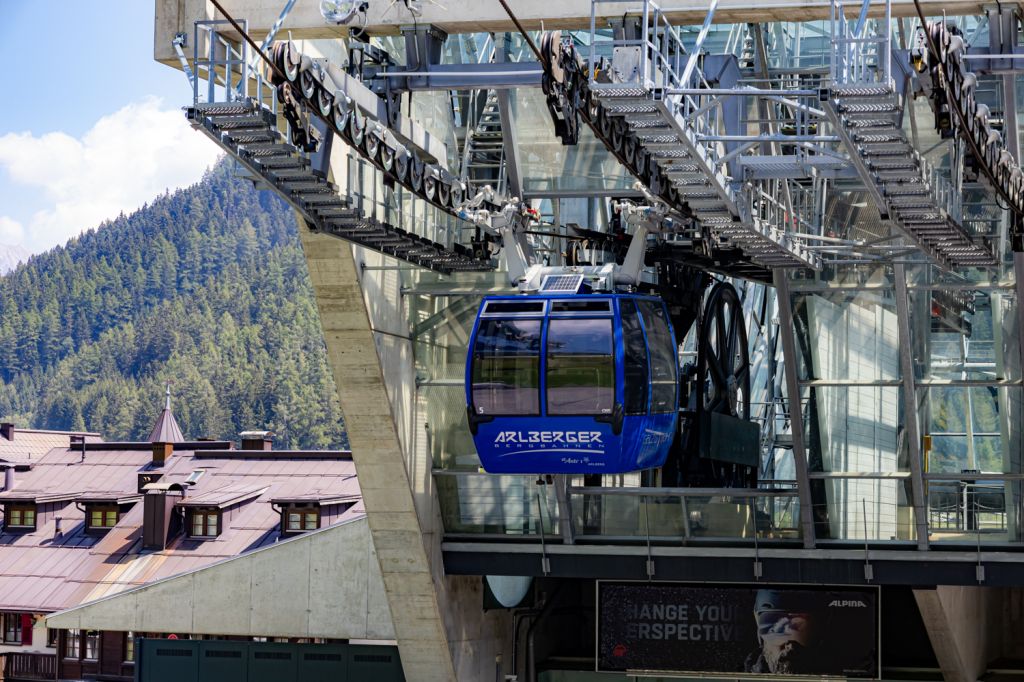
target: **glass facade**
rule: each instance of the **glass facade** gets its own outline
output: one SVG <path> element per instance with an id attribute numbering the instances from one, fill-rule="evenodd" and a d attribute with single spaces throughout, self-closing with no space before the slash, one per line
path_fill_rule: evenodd
<path id="1" fill-rule="evenodd" d="M 1023 541 L 1020 528 L 1024 408 L 1018 292 L 1003 214 L 968 186 L 962 196 L 965 227 L 990 241 L 1000 265 L 946 272 L 924 262 L 878 214 L 868 193 L 847 181 L 810 207 L 823 217 L 820 273 L 787 272 L 789 296 L 781 301 L 774 287 L 739 281 L 749 345 L 751 419 L 760 424 L 762 445 L 758 490 L 735 494 L 694 490 L 653 495 L 641 488 L 658 482 L 648 474 L 541 482 L 529 477 L 483 475 L 466 423 L 465 373 L 469 336 L 482 295 L 510 292 L 500 256 L 498 272 L 441 275 L 392 261 L 366 268 L 363 279 L 372 319 L 386 301 L 401 300 L 416 378 L 405 440 L 414 469 L 430 466 L 448 534 L 573 536 L 581 541 L 646 538 L 666 542 L 713 539 L 791 543 L 868 541 L 902 547 L 908 543 L 1014 543 Z M 522 191 L 548 224 L 526 240 L 545 264 L 562 264 L 567 257 L 567 223 L 608 232 L 613 213 L 611 196 L 631 190 L 634 180 L 584 125 L 578 146 L 564 146 L 555 136 L 542 91 L 520 87 L 509 92 L 510 121 Z M 472 356 L 473 402 L 482 413 L 538 414 L 542 400 L 565 413 L 606 409 L 611 384 L 604 341 L 583 353 L 562 353 L 557 327 L 543 348 L 539 327 L 523 320 L 491 320 Z M 369 213 L 440 244 L 468 243 L 476 228 L 432 207 L 400 187 L 388 188 L 372 166 L 341 151 L 345 163 L 334 163 L 335 182 Z M 807 73 L 828 71 L 830 47 L 828 22 L 770 23 L 768 59 L 784 87 L 808 87 Z M 447 146 L 451 168 L 459 168 L 458 148 L 483 99 L 481 93 L 415 93 L 411 97 L 411 115 Z M 902 124 L 935 167 L 949 168 L 948 145 L 924 122 L 932 115 L 926 103 L 918 100 Z M 449 39 L 442 60 L 448 63 L 477 63 L 494 49 L 493 41 L 482 34 Z M 713 25 L 704 52 L 743 54 L 746 26 Z M 654 402 L 668 404 L 676 385 L 670 360 L 651 357 Z M 626 413 L 640 412 L 647 368 L 636 363 L 635 376 L 626 375 Z M 681 364 L 696 362 L 695 334 L 677 329 Z M 578 383 L 596 388 L 583 408 L 559 397 Z M 519 36 L 507 37 L 510 61 L 533 59 Z M 610 33 L 597 32 L 596 53 L 610 55 Z M 857 261 L 835 241 L 858 243 L 865 256 Z M 1001 104 L 998 88 L 978 94 L 996 110 Z M 549 376 L 539 376 L 539 352 L 549 354 Z M 584 263 L 594 254 L 577 244 L 572 257 Z M 630 316 L 624 311 L 622 334 L 629 354 Z M 781 329 L 782 307 L 791 311 L 793 329 Z M 788 358 L 781 339 L 791 333 L 795 352 Z M 802 80 L 786 81 L 786 69 L 803 70 Z M 391 52 L 402 55 L 401 38 L 389 38 Z M 787 388 L 787 371 L 795 372 L 796 396 Z M 541 378 L 548 380 L 548 394 L 540 395 Z"/>

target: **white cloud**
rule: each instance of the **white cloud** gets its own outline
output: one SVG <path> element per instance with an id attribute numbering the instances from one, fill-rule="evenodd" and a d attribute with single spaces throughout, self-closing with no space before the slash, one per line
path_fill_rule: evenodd
<path id="1" fill-rule="evenodd" d="M 0 216 L 0 244 L 5 244 L 9 245 L 20 244 L 24 241 L 24 229 L 20 223 L 8 217 Z"/>
<path id="2" fill-rule="evenodd" d="M 179 108 L 165 108 L 161 99 L 147 98 L 102 118 L 79 139 L 61 132 L 36 136 L 30 133 L 11 133 L 0 137 L 0 168 L 5 169 L 12 183 L 41 190 L 46 203 L 34 212 L 24 227 L 9 217 L 0 216 L 0 241 L 19 244 L 34 252 L 45 250 L 124 212 L 133 211 L 167 189 L 173 189 L 195 183 L 220 154 L 219 149 L 203 135 L 191 129 Z"/>

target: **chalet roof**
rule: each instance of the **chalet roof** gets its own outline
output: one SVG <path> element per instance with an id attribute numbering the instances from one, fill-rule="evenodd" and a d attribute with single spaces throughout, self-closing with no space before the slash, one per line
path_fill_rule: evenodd
<path id="1" fill-rule="evenodd" d="M 160 483 L 186 490 L 182 500 L 186 506 L 197 500 L 208 506 L 226 506 L 245 499 L 247 503 L 223 518 L 220 536 L 202 541 L 178 532 L 162 551 L 142 550 L 143 506 L 138 489 L 140 473 L 151 473 L 152 450 L 127 445 L 123 451 L 110 442 L 101 450 L 76 451 L 66 447 L 52 450 L 33 464 L 31 470 L 17 472 L 9 497 L 30 496 L 40 504 L 43 495 L 55 500 L 37 508 L 37 527 L 33 532 L 0 532 L 0 611 L 52 612 L 273 545 L 281 539 L 279 513 L 272 500 L 313 498 L 354 500 L 354 506 L 320 518 L 323 528 L 365 516 L 351 454 L 339 452 L 295 452 L 182 449 L 179 443 L 160 470 Z M 114 528 L 99 536 L 85 532 L 85 515 L 77 506 L 86 500 L 133 503 Z M 190 485 L 185 482 L 198 470 L 205 472 Z M 61 534 L 56 534 L 56 517 L 61 517 Z"/>

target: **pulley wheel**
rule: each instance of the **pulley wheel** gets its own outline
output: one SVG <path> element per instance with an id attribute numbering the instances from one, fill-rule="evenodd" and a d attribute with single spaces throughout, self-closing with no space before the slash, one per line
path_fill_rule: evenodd
<path id="1" fill-rule="evenodd" d="M 346 97 L 343 95 L 335 99 L 334 102 L 331 120 L 337 132 L 341 133 L 347 137 L 346 131 L 347 131 L 351 110 Z"/>
<path id="2" fill-rule="evenodd" d="M 362 145 L 366 130 L 366 118 L 357 110 L 353 110 L 349 118 L 349 135 L 354 146 L 359 147 Z"/>
<path id="3" fill-rule="evenodd" d="M 745 322 L 741 301 L 735 288 L 729 283 L 721 282 L 713 288 L 707 300 L 700 322 L 698 348 L 697 411 L 721 413 L 746 420 L 750 420 L 750 369 Z"/>
<path id="4" fill-rule="evenodd" d="M 618 118 L 613 121 L 611 136 L 611 141 L 613 149 L 616 153 L 623 153 L 623 145 L 626 134 L 627 127 L 625 123 L 624 119 Z"/>
<path id="5" fill-rule="evenodd" d="M 414 193 L 419 194 L 423 191 L 424 169 L 424 162 L 413 154 L 409 161 L 409 187 Z"/>
<path id="6" fill-rule="evenodd" d="M 364 136 L 363 145 L 367 158 L 374 163 L 379 163 L 378 154 L 382 145 L 381 144 L 381 140 L 376 131 L 370 131 Z"/>
<path id="7" fill-rule="evenodd" d="M 614 122 L 607 109 L 602 107 L 600 111 L 599 126 L 601 135 L 605 140 L 610 141 L 611 139 Z"/>
<path id="8" fill-rule="evenodd" d="M 636 161 L 637 141 L 635 137 L 627 134 L 623 141 L 623 156 L 627 165 L 634 166 Z M 639 168 L 635 169 L 639 172 Z"/>
<path id="9" fill-rule="evenodd" d="M 451 197 L 452 186 L 444 182 L 439 182 L 437 190 L 438 200 L 441 205 L 446 207 L 450 205 L 449 201 Z"/>
<path id="10" fill-rule="evenodd" d="M 449 206 L 454 209 L 458 209 L 463 202 L 464 194 L 464 186 L 460 181 L 456 181 L 451 185 L 450 200 Z"/>
<path id="11" fill-rule="evenodd" d="M 561 64 L 560 56 L 561 46 L 561 31 L 545 32 L 546 46 L 543 53 L 545 58 L 549 65 L 549 70 L 553 81 L 560 84 L 565 82 L 565 71 Z"/>
<path id="12" fill-rule="evenodd" d="M 322 117 L 329 120 L 332 114 L 334 106 L 334 96 L 324 87 L 322 86 L 317 89 L 316 100 L 319 111 Z"/>
<path id="13" fill-rule="evenodd" d="M 397 180 L 400 184 L 404 185 L 408 182 L 409 168 L 410 168 L 409 155 L 404 150 L 395 155 L 393 172 Z"/>
<path id="14" fill-rule="evenodd" d="M 300 88 L 303 95 L 306 99 L 312 101 L 316 92 L 317 84 L 313 74 L 311 70 L 307 70 L 301 73 L 299 81 Z"/>
<path id="15" fill-rule="evenodd" d="M 427 175 L 423 181 L 423 195 L 426 200 L 433 204 L 436 200 L 438 189 L 438 182 L 436 178 L 431 175 Z"/>
<path id="16" fill-rule="evenodd" d="M 382 168 L 386 173 L 391 173 L 394 167 L 394 163 L 396 158 L 396 151 L 385 143 L 382 143 L 380 147 L 379 155 Z"/>

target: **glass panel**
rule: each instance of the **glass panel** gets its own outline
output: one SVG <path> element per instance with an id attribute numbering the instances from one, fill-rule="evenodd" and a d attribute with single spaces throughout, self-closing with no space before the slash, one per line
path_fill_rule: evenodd
<path id="1" fill-rule="evenodd" d="M 646 345 L 635 302 L 631 300 L 622 300 L 620 304 L 622 330 L 624 349 L 624 409 L 626 414 L 643 414 L 647 412 L 649 371 Z"/>
<path id="2" fill-rule="evenodd" d="M 207 513 L 207 531 L 209 536 L 216 536 L 219 532 L 218 528 L 219 518 L 219 514 L 215 512 Z"/>
<path id="3" fill-rule="evenodd" d="M 107 511 L 105 515 L 106 524 L 108 527 L 112 527 L 116 526 L 117 522 L 118 512 L 116 511 Z"/>
<path id="4" fill-rule="evenodd" d="M 125 650 L 125 656 L 124 660 L 127 662 L 134 662 L 134 650 L 135 646 L 134 641 L 134 634 L 131 630 L 126 633 Z"/>
<path id="5" fill-rule="evenodd" d="M 854 478 L 834 478 L 821 481 L 812 481 L 812 497 L 817 536 L 821 540 L 860 540 L 909 541 L 915 539 L 915 527 L 910 492 L 910 479 Z M 822 491 L 823 495 L 813 495 L 816 489 Z"/>
<path id="6" fill-rule="evenodd" d="M 67 632 L 65 643 L 65 656 L 68 658 L 74 658 L 76 659 L 80 657 L 80 651 L 79 630 L 69 629 Z"/>
<path id="7" fill-rule="evenodd" d="M 560 512 L 553 490 L 548 486 L 537 486 L 535 477 L 523 476 L 470 474 L 455 474 L 435 475 L 444 526 L 446 533 L 500 534 L 505 535 L 537 535 L 542 527 L 545 535 L 558 535 L 560 529 L 559 518 Z"/>
<path id="8" fill-rule="evenodd" d="M 301 530 L 301 515 L 296 512 L 289 512 L 288 515 L 288 520 L 287 529 L 290 531 Z"/>
<path id="9" fill-rule="evenodd" d="M 204 515 L 200 512 L 193 512 L 192 536 L 203 537 L 205 528 L 204 523 Z"/>
<path id="10" fill-rule="evenodd" d="M 103 512 L 99 511 L 92 511 L 90 517 L 90 525 L 94 527 L 99 527 L 103 525 Z"/>
<path id="11" fill-rule="evenodd" d="M 927 471 L 938 473 L 958 473 L 974 467 L 968 466 L 968 447 L 966 435 L 932 435 L 932 447 L 927 457 Z"/>
<path id="12" fill-rule="evenodd" d="M 23 514 L 24 522 L 25 527 L 33 527 L 35 524 L 35 510 L 25 510 Z"/>
<path id="13" fill-rule="evenodd" d="M 612 320 L 608 319 L 551 319 L 549 323 L 547 337 L 547 413 L 553 415 L 572 415 L 611 414 L 615 399 L 615 365 L 613 351 Z"/>
<path id="14" fill-rule="evenodd" d="M 962 479 L 950 481 L 930 481 L 927 486 L 929 536 L 932 542 L 993 543 L 1009 542 L 1016 539 L 1017 531 L 1012 511 L 1020 504 L 1020 481 L 1011 481 Z"/>
<path id="15" fill-rule="evenodd" d="M 541 331 L 541 320 L 482 320 L 476 340 L 472 368 L 472 392 L 474 407 L 479 415 L 539 415 L 539 356 Z"/>
<path id="16" fill-rule="evenodd" d="M 755 531 L 759 539 L 770 540 L 796 539 L 800 537 L 798 501 L 795 495 L 787 492 L 776 496 L 714 496 L 644 495 L 639 488 L 626 494 L 592 493 L 585 491 L 573 491 L 571 499 L 574 528 L 579 536 L 615 538 L 623 537 L 692 538 L 754 538 Z"/>
<path id="17" fill-rule="evenodd" d="M 793 296 L 794 324 L 799 347 L 799 364 L 801 379 L 866 381 L 895 380 L 900 378 L 898 352 L 899 344 L 894 292 L 891 288 L 853 292 L 836 292 L 809 294 L 797 294 Z"/>
<path id="18" fill-rule="evenodd" d="M 647 337 L 648 349 L 650 353 L 652 394 L 651 405 L 651 413 L 671 413 L 677 409 L 676 398 L 678 363 L 678 351 L 674 345 L 663 305 L 650 301 L 640 301 L 638 304 L 642 314 Z"/>
<path id="19" fill-rule="evenodd" d="M 91 660 L 96 660 L 98 657 L 98 648 L 99 632 L 90 630 L 86 632 L 85 639 L 85 651 L 84 658 Z"/>
<path id="20" fill-rule="evenodd" d="M 315 513 L 305 513 L 305 528 L 308 530 L 313 530 L 317 528 L 319 515 Z"/>
<path id="21" fill-rule="evenodd" d="M 22 518 L 22 511 L 19 509 L 14 509 L 9 511 L 9 525 L 14 526 L 19 526 L 23 525 Z"/>

